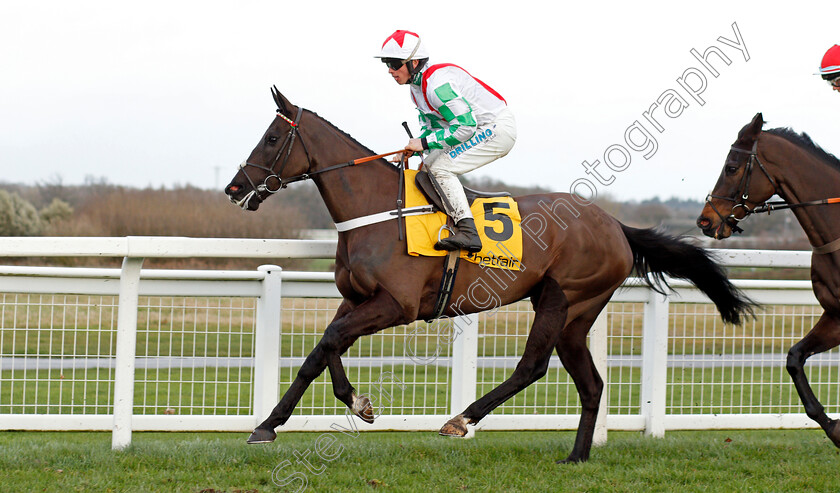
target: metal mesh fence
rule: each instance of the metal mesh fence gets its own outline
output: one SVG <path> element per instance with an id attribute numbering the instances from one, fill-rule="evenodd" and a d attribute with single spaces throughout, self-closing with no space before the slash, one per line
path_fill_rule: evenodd
<path id="1" fill-rule="evenodd" d="M 803 412 L 802 405 L 785 367 L 787 350 L 806 334 L 821 316 L 823 310 L 818 306 L 773 305 L 764 307 L 756 314 L 756 318 L 739 327 L 723 323 L 712 305 L 671 303 L 670 325 L 667 414 L 740 414 L 763 413 L 778 414 Z M 840 351 L 836 348 L 828 352 L 812 356 L 806 364 L 806 372 L 815 394 L 829 413 L 840 411 Z"/>
<path id="2" fill-rule="evenodd" d="M 135 415 L 252 415 L 253 397 L 256 300 L 248 297 L 141 297 L 139 304 L 134 411 Z M 113 414 L 114 358 L 117 297 L 111 296 L 0 293 L 0 414 Z M 802 406 L 784 367 L 787 349 L 804 336 L 823 312 L 818 306 L 770 305 L 741 327 L 722 323 L 713 306 L 704 304 L 670 303 L 666 414 L 719 414 L 802 413 Z M 348 378 L 360 394 L 387 393 L 388 409 L 383 411 L 393 415 L 450 415 L 453 324 L 439 321 L 395 327 L 357 341 L 342 358 Z M 610 415 L 640 415 L 643 303 L 615 303 L 607 306 L 608 333 L 607 388 Z M 510 376 L 522 353 L 533 318 L 529 302 L 520 302 L 479 316 L 477 395 L 482 396 Z M 341 300 L 328 298 L 289 298 L 283 300 L 279 380 L 281 396 L 293 380 L 301 364 L 333 317 Z M 578 414 L 581 408 L 575 387 L 554 353 L 547 375 L 499 407 L 494 414 L 524 415 Z M 840 412 L 840 350 L 810 358 L 806 369 L 814 391 L 829 413 Z M 328 371 L 313 383 L 295 410 L 296 415 L 343 415 L 345 406 L 334 398 Z"/>
<path id="3" fill-rule="evenodd" d="M 17 414 L 108 414 L 113 412 L 114 356 L 117 299 L 112 296 L 87 296 L 2 293 L 0 297 L 1 312 L 0 325 L 0 413 Z"/>
<path id="4" fill-rule="evenodd" d="M 248 298 L 142 297 L 139 305 L 134 410 L 134 414 L 245 415 L 252 414 L 253 390 L 254 335 L 256 312 L 256 299 Z"/>
<path id="5" fill-rule="evenodd" d="M 0 295 L 3 316 L 0 322 L 0 414 L 112 414 L 114 379 L 117 307 L 118 301 L 116 296 L 6 294 Z M 134 414 L 220 414 L 231 415 L 252 413 L 253 347 L 255 300 L 246 298 L 141 297 L 139 305 L 134 407 Z"/>

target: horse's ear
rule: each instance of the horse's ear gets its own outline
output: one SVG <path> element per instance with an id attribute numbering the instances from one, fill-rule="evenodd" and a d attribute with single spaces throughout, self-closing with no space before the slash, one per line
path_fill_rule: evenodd
<path id="1" fill-rule="evenodd" d="M 272 86 L 271 90 L 272 96 L 279 110 L 284 114 L 289 115 L 293 106 L 280 92 L 276 87 L 277 86 Z"/>
<path id="2" fill-rule="evenodd" d="M 761 112 L 758 112 L 754 117 L 751 123 L 751 125 L 756 131 L 756 135 L 760 132 L 765 122 L 763 119 L 763 116 Z"/>
<path id="3" fill-rule="evenodd" d="M 762 130 L 764 122 L 762 113 L 758 112 L 754 117 L 751 122 L 744 126 L 739 133 L 737 142 L 744 144 L 752 144 L 758 137 Z"/>

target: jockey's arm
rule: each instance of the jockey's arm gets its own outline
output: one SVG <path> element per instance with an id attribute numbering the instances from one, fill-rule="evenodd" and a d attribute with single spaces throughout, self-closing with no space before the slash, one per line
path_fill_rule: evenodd
<path id="1" fill-rule="evenodd" d="M 426 149 L 441 149 L 446 146 L 456 146 L 471 139 L 476 132 L 477 124 L 470 104 L 454 90 L 451 84 L 446 83 L 428 92 L 428 100 L 443 118 L 438 120 L 445 120 L 448 125 L 439 125 L 429 133 L 424 132 L 421 138 L 425 138 L 426 144 Z"/>

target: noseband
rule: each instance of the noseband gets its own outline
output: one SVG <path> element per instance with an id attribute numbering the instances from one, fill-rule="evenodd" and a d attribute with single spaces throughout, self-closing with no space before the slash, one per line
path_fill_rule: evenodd
<path id="1" fill-rule="evenodd" d="M 722 224 L 729 224 L 734 233 L 740 233 L 744 230 L 738 226 L 739 222 L 754 213 L 769 211 L 768 207 L 766 202 L 759 204 L 751 210 L 747 203 L 749 199 L 749 189 L 751 181 L 752 173 L 756 164 L 772 185 L 774 189 L 774 193 L 778 194 L 778 186 L 759 159 L 757 155 L 757 148 L 758 142 L 756 139 L 751 150 L 744 149 L 733 146 L 729 150 L 749 154 L 749 158 L 747 163 L 745 172 L 742 178 L 738 189 L 732 197 L 728 197 L 710 194 L 706 197 L 706 202 L 719 217 L 722 221 Z M 729 216 L 724 216 L 711 202 L 712 199 L 718 199 L 728 201 L 734 203 Z M 745 211 L 743 217 L 739 218 L 735 216 L 735 211 L 740 208 Z"/>
<path id="2" fill-rule="evenodd" d="M 298 127 L 304 109 L 300 106 L 294 121 L 285 116 L 278 107 L 277 115 L 288 123 L 290 128 L 283 143 L 277 153 L 270 167 L 246 161 L 240 165 L 240 170 L 250 185 L 252 189 L 248 194 L 235 203 L 244 209 L 252 197 L 256 196 L 259 200 L 263 199 L 258 195 L 262 192 L 273 194 L 286 187 L 292 182 L 309 179 L 309 175 L 304 173 L 283 180 L 280 176 L 288 161 L 295 141 L 299 136 Z M 258 186 L 244 170 L 248 166 L 260 169 L 269 173 Z M 311 166 L 311 159 L 302 137 L 299 138 L 308 162 L 307 171 Z M 285 156 L 276 171 L 274 170 L 285 150 Z M 276 180 L 276 186 L 269 185 Z"/>

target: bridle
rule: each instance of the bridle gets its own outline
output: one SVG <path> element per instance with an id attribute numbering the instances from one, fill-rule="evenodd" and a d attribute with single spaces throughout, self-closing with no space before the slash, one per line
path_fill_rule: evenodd
<path id="1" fill-rule="evenodd" d="M 280 108 L 277 109 L 277 115 L 288 123 L 291 127 L 270 166 L 245 161 L 240 165 L 239 169 L 250 185 L 252 190 L 241 199 L 235 203 L 245 210 L 251 198 L 256 197 L 261 201 L 260 192 L 273 194 L 286 187 L 293 182 L 309 179 L 311 174 L 301 174 L 283 180 L 280 176 L 288 161 L 296 139 L 300 141 L 308 163 L 307 169 L 311 168 L 311 159 L 307 148 L 298 130 L 301 117 L 303 113 L 303 108 L 299 107 L 295 119 L 292 120 L 285 116 Z M 261 184 L 257 185 L 245 171 L 248 166 L 255 167 L 268 173 Z M 285 156 L 281 163 L 280 158 L 285 152 Z M 278 161 L 280 164 L 279 168 L 275 171 Z M 276 179 L 276 185 L 272 185 Z"/>
<path id="2" fill-rule="evenodd" d="M 756 164 L 774 188 L 774 194 L 778 194 L 778 186 L 757 156 L 757 150 L 758 140 L 756 139 L 751 150 L 731 146 L 730 150 L 741 153 L 745 153 L 749 155 L 745 170 L 735 194 L 731 197 L 709 194 L 706 199 L 706 204 L 718 215 L 722 222 L 719 228 L 728 223 L 734 233 L 740 233 L 744 231 L 737 224 L 752 214 L 756 213 L 769 212 L 775 209 L 791 207 L 784 202 L 778 203 L 772 203 L 764 202 L 751 209 L 747 204 L 749 197 L 749 189 L 752 178 L 752 174 Z M 725 216 L 712 204 L 711 199 L 725 200 L 734 203 L 729 216 Z M 744 215 L 740 218 L 736 217 L 735 212 L 740 208 L 744 210 Z M 788 207 L 779 207 L 784 204 Z"/>
<path id="3" fill-rule="evenodd" d="M 283 112 L 281 108 L 277 108 L 277 115 L 289 124 L 290 128 L 283 143 L 280 147 L 270 167 L 246 161 L 240 164 L 238 173 L 242 172 L 251 187 L 251 191 L 238 201 L 234 201 L 240 208 L 246 209 L 251 198 L 255 197 L 261 201 L 260 193 L 274 194 L 285 188 L 291 183 L 312 179 L 315 175 L 379 159 L 399 153 L 404 153 L 404 149 L 387 153 L 357 159 L 331 166 L 320 170 L 310 171 L 312 164 L 312 160 L 299 130 L 301 117 L 304 109 L 300 106 L 294 120 L 289 119 Z M 307 172 L 292 176 L 284 179 L 281 175 L 289 159 L 295 140 L 299 140 L 307 159 Z M 256 184 L 244 169 L 250 166 L 265 171 L 267 175 L 260 184 Z M 280 163 L 280 158 L 285 152 L 285 156 Z M 275 170 L 279 162 L 280 166 Z"/>

